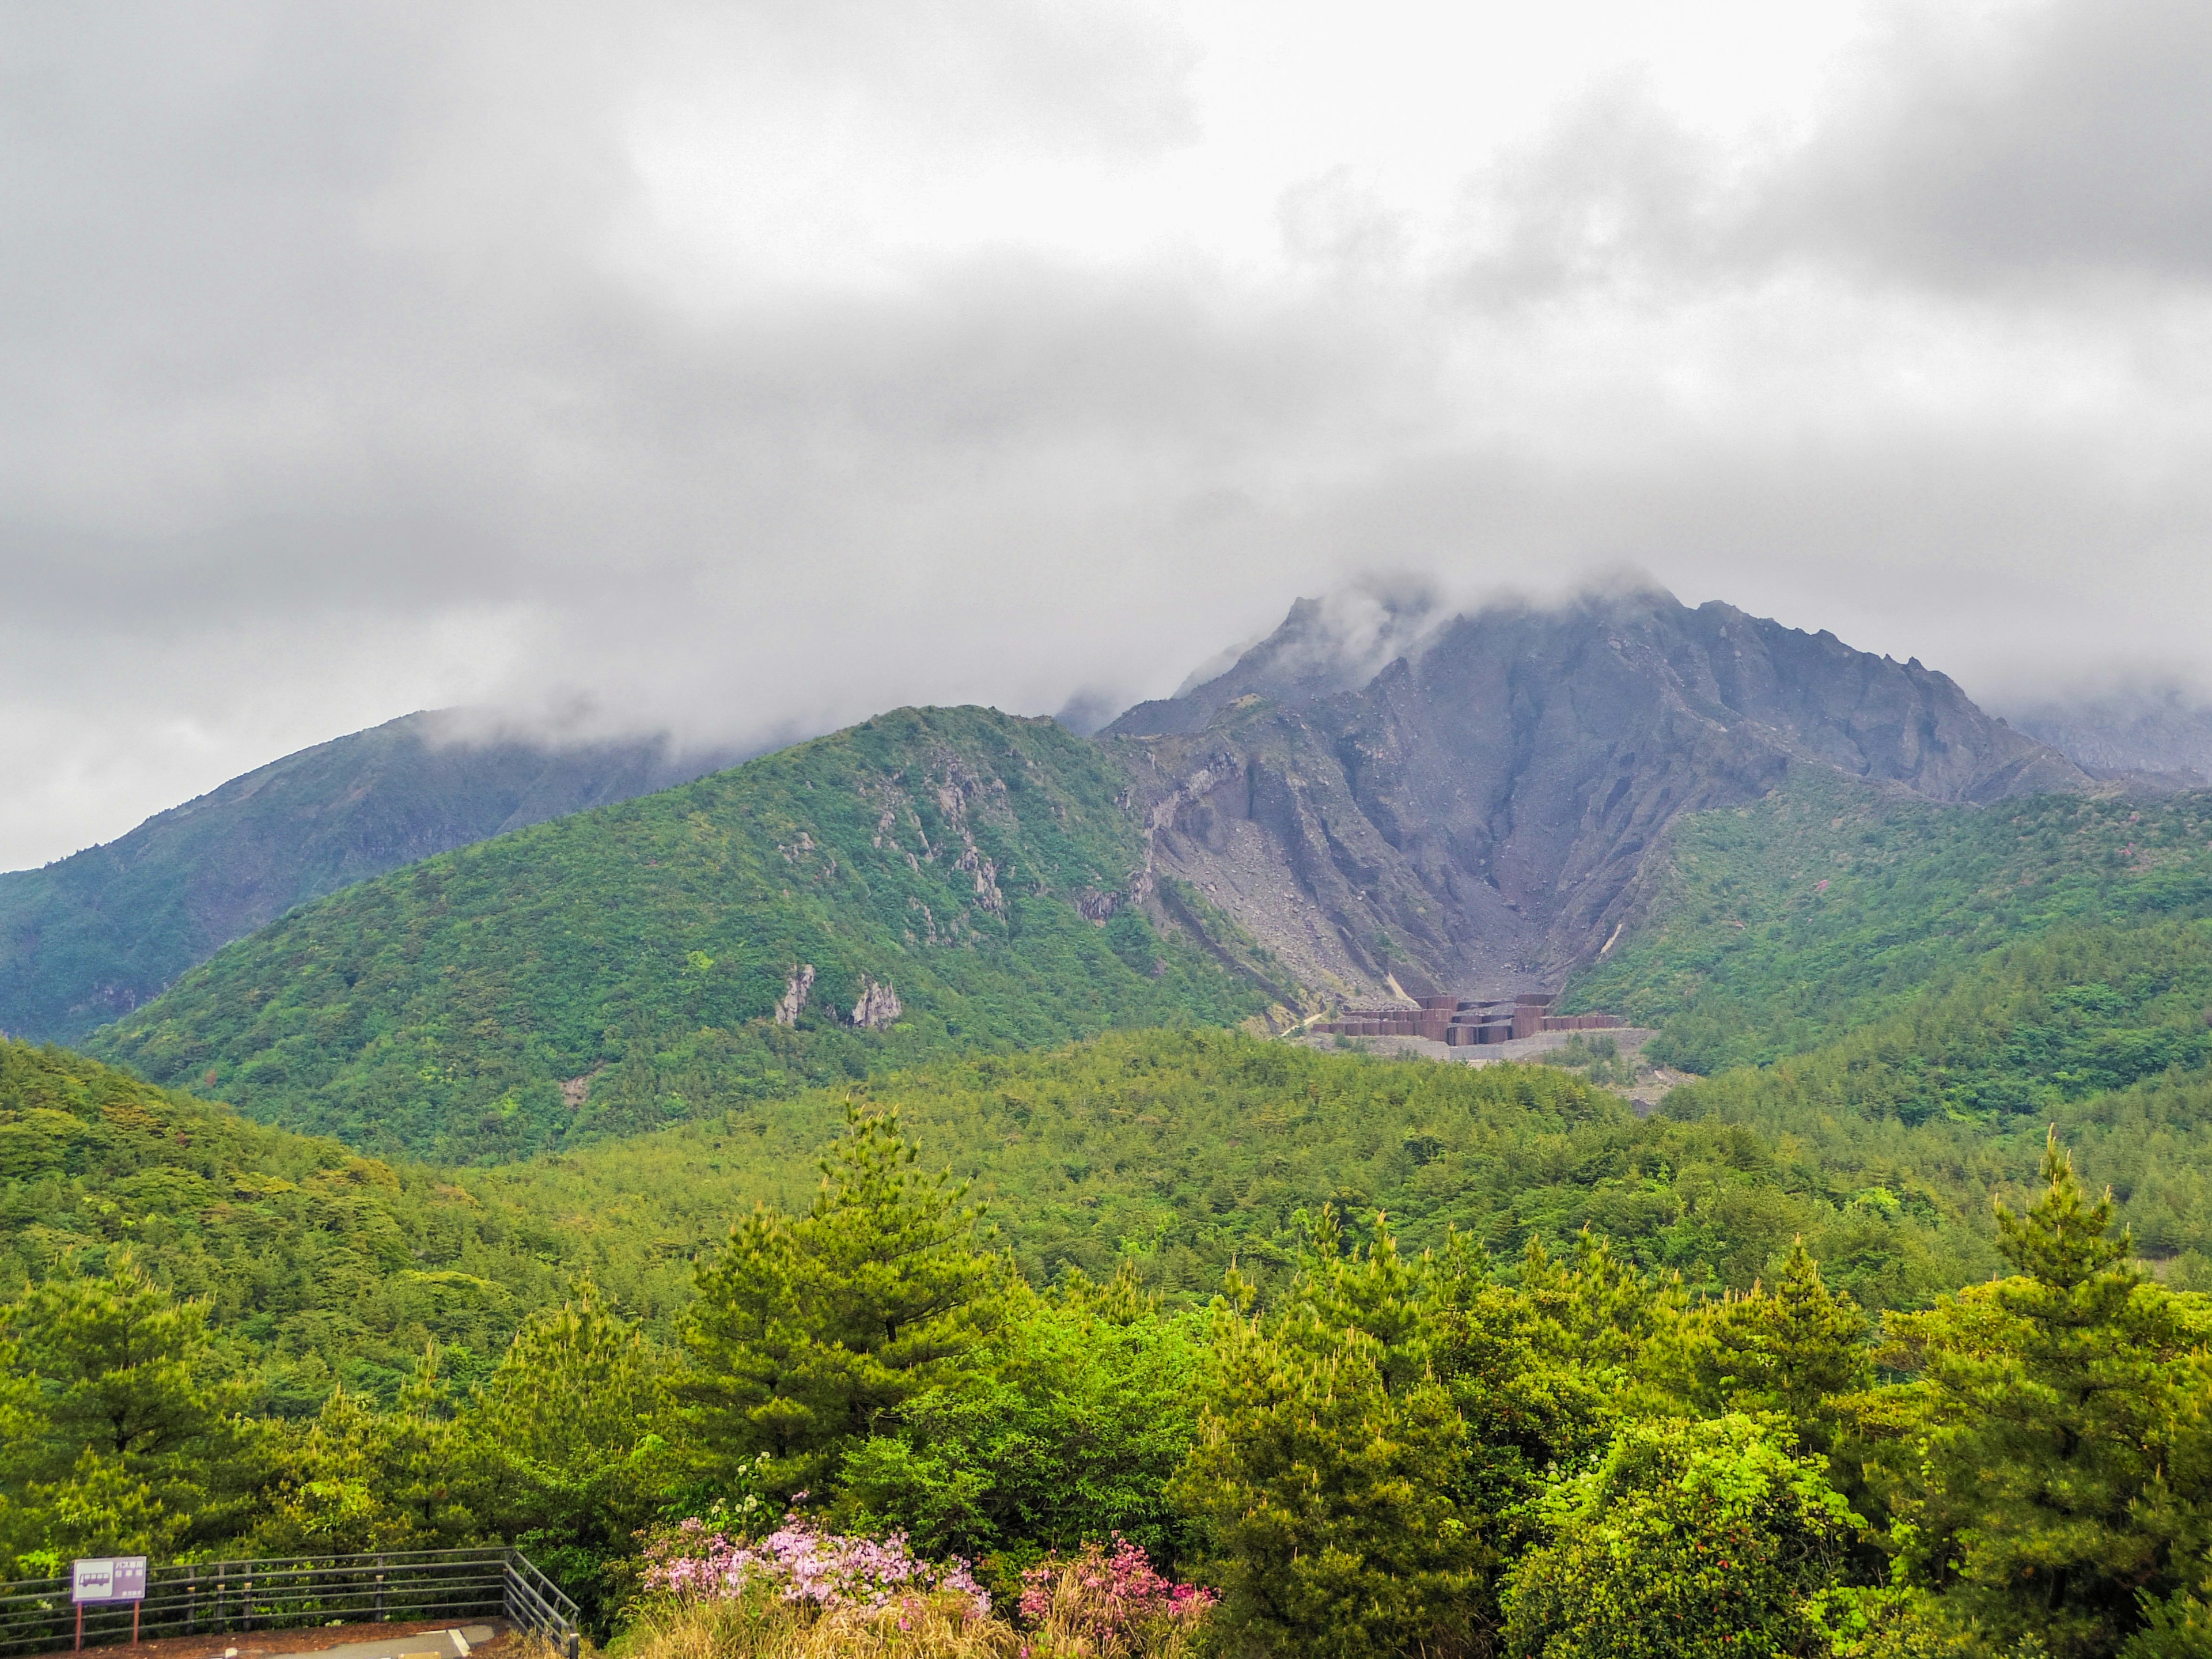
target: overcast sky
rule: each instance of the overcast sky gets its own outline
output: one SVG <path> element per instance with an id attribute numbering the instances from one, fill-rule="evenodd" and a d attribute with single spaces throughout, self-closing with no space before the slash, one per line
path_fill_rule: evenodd
<path id="1" fill-rule="evenodd" d="M 477 702 L 738 742 L 826 729 L 901 702 L 982 701 L 1025 713 L 1162 694 L 1223 645 L 1268 629 L 1294 599 L 1375 572 L 1424 574 L 1466 596 L 1621 568 L 1946 670 L 1990 701 L 2110 672 L 2212 673 L 2212 9 L 2196 0 L 2008 4 L 1298 3 L 1238 0 L 474 6 L 14 3 L 0 49 L 0 869 L 58 857 L 283 752 L 421 707 Z"/>

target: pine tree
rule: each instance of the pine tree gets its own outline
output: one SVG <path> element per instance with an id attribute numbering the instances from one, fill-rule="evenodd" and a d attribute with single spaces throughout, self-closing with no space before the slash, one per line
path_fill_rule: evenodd
<path id="1" fill-rule="evenodd" d="M 1838 1418 L 1831 1401 L 1863 1389 L 1872 1377 L 1868 1320 L 1849 1296 L 1830 1291 L 1802 1237 L 1796 1240 L 1771 1291 L 1756 1285 L 1749 1294 L 1723 1300 L 1707 1315 L 1692 1358 L 1696 1402 L 1707 1411 L 1767 1413 L 1787 1418 L 1805 1449 L 1826 1454 L 1837 1443 Z"/>
<path id="2" fill-rule="evenodd" d="M 180 1451 L 209 1430 L 222 1415 L 204 1301 L 178 1302 L 153 1281 L 128 1253 L 121 1253 L 104 1276 L 63 1274 L 34 1287 L 3 1315 L 18 1351 L 18 1364 L 38 1380 L 56 1454 L 68 1465 L 86 1448 L 103 1455 L 143 1464 Z"/>
<path id="3" fill-rule="evenodd" d="M 1429 1264 L 1405 1261 L 1378 1217 L 1373 1245 L 1346 1255 L 1334 1214 L 1325 1210 L 1284 1307 L 1258 1318 L 1224 1307 L 1217 1325 L 1214 1378 L 1197 1446 L 1176 1481 L 1182 1503 L 1207 1524 L 1216 1547 L 1224 1624 L 1262 1647 L 1342 1658 L 1470 1652 L 1480 1631 L 1491 1565 L 1480 1527 L 1458 1500 L 1468 1462 L 1466 1429 L 1430 1361 L 1444 1334 L 1431 1291 Z"/>
<path id="4" fill-rule="evenodd" d="M 2166 1471 L 2207 1330 L 2197 1299 L 2168 1294 L 2133 1266 L 2127 1235 L 2112 1236 L 2111 1197 L 2087 1200 L 2053 1133 L 2042 1162 L 2045 1191 L 2024 1215 L 1998 1206 L 1999 1244 L 2014 1274 L 1969 1290 L 1924 1313 L 1892 1316 L 1883 1359 L 1918 1376 L 1890 1395 L 1903 1436 L 1893 1451 L 1927 1571 L 1957 1609 L 2007 1641 L 2034 1636 L 2060 1659 L 2093 1659 L 2116 1652 L 2142 1620 L 2138 1595 L 2176 1589 L 2175 1535 L 2194 1528 L 2194 1505 L 2177 1503 Z"/>
<path id="5" fill-rule="evenodd" d="M 1461 1490 L 1463 1505 L 1482 1527 L 1491 1556 L 1501 1559 L 1519 1553 L 1531 1537 L 1531 1507 L 1554 1469 L 1584 1466 L 1602 1451 L 1636 1393 L 1632 1379 L 1654 1320 L 1673 1299 L 1673 1287 L 1653 1281 L 1585 1231 L 1565 1261 L 1552 1257 L 1539 1238 L 1530 1237 L 1515 1286 L 1497 1283 L 1482 1253 L 1462 1236 L 1450 1234 L 1431 1264 L 1433 1293 L 1443 1331 L 1435 1364 L 1467 1431 L 1468 1465 Z"/>
<path id="6" fill-rule="evenodd" d="M 949 1378 L 990 1322 L 989 1292 L 1000 1267 L 982 1249 L 980 1214 L 948 1176 L 920 1171 L 917 1148 L 902 1137 L 896 1115 L 848 1109 L 846 1130 L 823 1164 L 823 1184 L 808 1214 L 794 1220 L 762 1207 L 738 1225 L 724 1251 L 697 1271 L 698 1295 L 683 1331 L 692 1364 L 678 1386 L 710 1483 L 765 1453 L 769 1486 L 783 1493 L 819 1487 L 848 1447 L 875 1431 L 908 1398 Z"/>
<path id="7" fill-rule="evenodd" d="M 599 1626 L 621 1591 L 632 1535 L 654 1519 L 670 1468 L 666 1364 L 639 1330 L 609 1309 L 593 1284 L 577 1283 L 567 1302 L 532 1319 L 519 1330 L 493 1376 L 454 1424 L 455 1462 L 467 1472 L 469 1506 L 577 1598 L 587 1620 Z"/>
<path id="8" fill-rule="evenodd" d="M 289 1435 L 280 1453 L 284 1474 L 250 1543 L 256 1553 L 272 1555 L 453 1547 L 489 1541 L 491 1528 L 470 1505 L 472 1471 L 464 1454 L 435 1344 L 429 1345 L 389 1412 L 381 1412 L 361 1395 L 342 1388 L 334 1389 L 314 1419 Z"/>
<path id="9" fill-rule="evenodd" d="M 10 1378 L 0 1389 L 0 1415 L 9 1419 L 6 1449 L 0 1455 L 0 1501 L 8 1504 L 5 1539 L 26 1570 L 46 1567 L 76 1554 L 168 1551 L 200 1538 L 223 1536 L 234 1527 L 256 1475 L 246 1435 L 231 1414 L 236 1401 L 207 1334 L 207 1304 L 177 1300 L 125 1252 L 118 1252 L 103 1276 L 65 1272 L 32 1287 L 0 1311 L 0 1349 L 5 1349 Z"/>

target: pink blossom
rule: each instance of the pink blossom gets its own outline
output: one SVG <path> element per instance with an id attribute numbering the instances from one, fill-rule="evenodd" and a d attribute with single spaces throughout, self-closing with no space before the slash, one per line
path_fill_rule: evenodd
<path id="1" fill-rule="evenodd" d="M 991 1597 L 974 1580 L 969 1563 L 957 1558 L 939 1565 L 914 1557 L 902 1533 L 879 1540 L 821 1531 L 795 1512 L 787 1513 L 782 1527 L 750 1544 L 741 1544 L 720 1533 L 708 1534 L 700 1522 L 689 1520 L 647 1546 L 646 1588 L 702 1599 L 736 1596 L 756 1581 L 778 1586 L 783 1599 L 828 1607 L 851 1606 L 881 1608 L 906 1589 L 956 1592 L 968 1598 L 975 1617 L 988 1614 Z"/>
<path id="2" fill-rule="evenodd" d="M 1097 1543 L 1088 1545 L 1071 1560 L 1051 1559 L 1024 1572 L 1018 1611 L 1024 1621 L 1034 1626 L 1055 1616 L 1104 1641 L 1115 1642 L 1130 1635 L 1136 1626 L 1163 1618 L 1196 1618 L 1216 1602 L 1214 1593 L 1194 1584 L 1174 1583 L 1156 1571 L 1141 1548 L 1116 1534 L 1110 1553 Z"/>

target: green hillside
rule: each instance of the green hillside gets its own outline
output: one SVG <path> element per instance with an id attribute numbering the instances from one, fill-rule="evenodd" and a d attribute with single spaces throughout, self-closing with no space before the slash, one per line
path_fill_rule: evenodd
<path id="1" fill-rule="evenodd" d="M 2212 1277 L 2212 921 L 2161 921 L 2130 927 L 2070 925 L 1987 955 L 1947 988 L 1929 988 L 1839 1042 L 1767 1069 L 1741 1069 L 1675 1091 L 1660 1114 L 1638 1121 L 1620 1100 L 1551 1067 L 1471 1067 L 1331 1054 L 1222 1032 L 1132 1033 L 1054 1053 L 976 1058 L 885 1079 L 870 1088 L 989 1203 L 1030 1278 L 1047 1283 L 1073 1265 L 1099 1277 L 1134 1250 L 1151 1284 L 1172 1295 L 1207 1295 L 1232 1257 L 1265 1276 L 1301 1237 L 1298 1214 L 1326 1200 L 1355 1214 L 1382 1208 L 1409 1243 L 1436 1243 L 1454 1226 L 1509 1263 L 1533 1235 L 1558 1239 L 1588 1225 L 1647 1267 L 1679 1270 L 1692 1287 L 1747 1287 L 1802 1235 L 1832 1277 L 1871 1306 L 1911 1306 L 1985 1276 L 1996 1264 L 1992 1200 L 2024 1201 L 2049 1124 L 2058 1123 L 2087 1180 L 2111 1184 L 2145 1255 L 2194 1285 Z M 594 1273 L 629 1278 L 640 1299 L 659 1306 L 681 1291 L 676 1264 L 712 1243 L 734 1203 L 760 1193 L 796 1203 L 812 1178 L 806 1151 L 832 1133 L 848 1091 L 815 1091 L 780 1104 L 463 1177 L 488 1206 L 560 1213 Z M 672 1264 L 651 1290 L 653 1256 Z"/>
<path id="2" fill-rule="evenodd" d="M 1588 1224 L 1637 1261 L 1706 1288 L 1747 1286 L 1802 1234 L 1836 1281 L 1873 1306 L 1915 1305 L 1991 1269 L 1991 1198 L 2019 1199 L 2048 1124 L 2058 1122 L 2087 1179 L 2112 1185 L 2142 1251 L 2185 1282 L 2212 1284 L 2212 921 L 2067 927 L 1991 953 L 1951 981 L 1817 1052 L 1681 1088 L 1650 1119 L 1559 1069 L 1385 1061 L 1206 1030 L 1126 1032 L 1044 1052 L 971 1056 L 725 1109 L 659 1131 L 499 1166 L 440 1171 L 248 1123 L 223 1107 L 148 1085 L 63 1050 L 0 1047 L 0 1279 L 21 1282 L 130 1247 L 179 1290 L 216 1297 L 216 1324 L 283 1397 L 310 1401 L 337 1376 L 383 1394 L 428 1339 L 449 1346 L 462 1371 L 580 1273 L 652 1328 L 663 1329 L 690 1296 L 691 1263 L 757 1201 L 802 1205 L 815 1182 L 813 1158 L 855 1097 L 897 1109 L 929 1156 L 970 1182 L 1030 1281 L 1047 1285 L 1076 1267 L 1103 1279 L 1126 1258 L 1174 1301 L 1203 1300 L 1234 1259 L 1266 1281 L 1294 1249 L 1317 1206 L 1388 1213 L 1410 1243 L 1436 1243 L 1454 1226 L 1510 1263 L 1532 1235 L 1559 1240 Z"/>
<path id="3" fill-rule="evenodd" d="M 434 1170 L 367 1159 L 335 1143 L 249 1124 L 225 1107 L 154 1087 L 62 1049 L 0 1042 L 0 1300 L 27 1282 L 104 1273 L 127 1252 L 179 1296 L 211 1297 L 211 1321 L 231 1364 L 255 1375 L 274 1408 L 313 1407 L 336 1380 L 386 1393 L 434 1339 L 448 1347 L 465 1372 L 473 1357 L 496 1353 L 529 1308 L 559 1297 L 564 1245 L 552 1220 L 483 1205 Z"/>
<path id="4" fill-rule="evenodd" d="M 1263 1010 L 1263 995 L 1147 896 L 1144 839 L 1109 762 L 1055 724 L 969 709 L 903 711 L 660 794 L 570 817 L 424 861 L 306 906 L 196 969 L 159 1000 L 96 1036 L 91 1050 L 157 1081 L 223 1097 L 257 1120 L 337 1136 L 362 1149 L 459 1161 L 506 1158 L 606 1133 L 624 1133 L 966 1050 L 1048 1047 L 1117 1027 L 1232 1023 Z M 793 1024 L 775 1013 L 797 987 L 806 993 Z M 1199 914 L 1195 900 L 1168 895 L 1182 915 Z"/>
<path id="5" fill-rule="evenodd" d="M 1693 1122 L 1734 1124 L 1821 1169 L 1838 1189 L 1859 1188 L 1865 1202 L 1886 1212 L 1921 1204 L 1954 1204 L 1971 1194 L 2006 1194 L 2054 1123 L 2087 1178 L 2111 1186 L 2140 1252 L 2196 1288 L 2212 1289 L 2212 921 L 2192 920 L 2136 926 L 2070 926 L 1992 953 L 1948 985 L 1830 1045 L 1765 1068 L 1734 1070 L 1668 1095 L 1666 1114 Z"/>
<path id="6" fill-rule="evenodd" d="M 1510 1264 L 1533 1236 L 1559 1241 L 1589 1225 L 1646 1266 L 1680 1270 L 1696 1287 L 1747 1286 L 1802 1233 L 1875 1305 L 1917 1301 L 1987 1269 L 1985 1195 L 1937 1179 L 1903 1207 L 1871 1205 L 1808 1152 L 1723 1121 L 1636 1120 L 1620 1099 L 1553 1067 L 1464 1067 L 1329 1054 L 1221 1030 L 1123 1032 L 1046 1053 L 968 1057 L 507 1165 L 450 1170 L 363 1158 L 335 1142 L 250 1124 L 222 1106 L 150 1086 L 64 1050 L 0 1044 L 0 1300 L 24 1282 L 104 1270 L 125 1249 L 178 1293 L 213 1297 L 212 1322 L 232 1358 L 281 1405 L 311 1406 L 336 1378 L 387 1397 L 428 1340 L 464 1381 L 527 1316 L 585 1274 L 627 1313 L 664 1334 L 692 1293 L 692 1269 L 757 1202 L 803 1208 L 817 1182 L 815 1158 L 854 1097 L 896 1109 L 932 1165 L 948 1165 L 988 1207 L 1000 1243 L 1038 1285 L 1080 1270 L 1103 1279 L 1130 1261 L 1146 1283 L 1179 1304 L 1207 1299 L 1232 1261 L 1271 1284 L 1328 1203 L 1365 1230 L 1379 1208 L 1410 1243 L 1437 1243 L 1455 1226 Z"/>
<path id="7" fill-rule="evenodd" d="M 1229 1032 L 1119 1033 L 1067 1050 L 946 1062 L 872 1085 L 867 1099 L 896 1108 L 933 1163 L 946 1163 L 990 1208 L 1004 1241 L 1032 1282 L 1051 1283 L 1073 1267 L 1106 1278 L 1128 1256 L 1151 1286 L 1180 1301 L 1212 1296 L 1232 1261 L 1264 1280 L 1293 1253 L 1320 1205 L 1334 1204 L 1366 1226 L 1379 1208 L 1409 1242 L 1437 1243 L 1454 1226 L 1510 1262 L 1534 1234 L 1559 1240 L 1591 1225 L 1648 1265 L 1680 1268 L 1695 1285 L 1748 1285 L 1796 1234 L 1836 1235 L 1838 1250 L 1856 1252 L 1876 1302 L 1899 1299 L 1875 1279 L 1929 1283 L 1979 1271 L 1984 1249 L 1947 1207 L 1869 1229 L 1818 1176 L 1738 1129 L 1634 1117 L 1624 1102 L 1555 1067 L 1469 1067 L 1334 1054 Z M 850 1091 L 833 1090 L 650 1135 L 459 1176 L 489 1206 L 557 1215 L 592 1273 L 656 1309 L 687 1283 L 683 1263 L 720 1238 L 732 1212 L 757 1195 L 802 1203 L 813 1182 L 811 1152 L 834 1132 Z M 1960 1259 L 1947 1268 L 1926 1264 L 1948 1250 Z"/>
<path id="8" fill-rule="evenodd" d="M 2169 1247 L 2201 1236 L 2212 1088 L 2185 1007 L 2203 991 L 2206 923 L 2053 932 L 1818 1056 L 1678 1090 L 1669 1116 L 1642 1121 L 1559 1069 L 1389 1061 L 1206 1030 L 1115 1033 L 1057 1053 L 969 1058 L 514 1164 L 453 1173 L 380 1165 L 52 1051 L 0 1045 L 0 1565 L 40 1573 L 94 1549 L 227 1557 L 520 1542 L 578 1595 L 599 1634 L 635 1613 L 642 1642 L 696 1653 L 683 1605 L 625 1606 L 653 1531 L 675 1516 L 772 1516 L 968 1557 L 1009 1613 L 1030 1568 L 1117 1534 L 1220 1589 L 1219 1629 L 1294 1633 L 1287 1651 L 1418 1651 L 1436 1626 L 1511 1634 L 1519 1651 L 1632 1614 L 1641 1652 L 1733 1651 L 1752 1619 L 1774 1652 L 2026 1654 L 2053 1600 L 2008 1565 L 2021 1555 L 2068 1568 L 2069 1652 L 2106 1659 L 2138 1628 L 2201 1618 L 2212 1318 L 2194 1245 L 2140 1267 L 2093 1192 L 2131 1156 L 2130 1219 L 2163 1182 Z M 2092 1190 L 2016 1127 L 2033 1121 L 1983 1085 L 2027 1068 L 2046 1077 Z M 469 1288 L 478 1346 L 425 1352 L 404 1377 L 372 1356 L 437 1334 L 434 1298 Z M 2112 1496 L 2086 1517 L 2019 1498 L 2092 1477 Z M 1333 1593 L 1291 1600 L 1274 1589 L 1328 1550 Z M 1932 1070 L 1977 1083 L 1924 1109 L 1901 1080 Z M 360 1387 L 332 1390 L 319 1340 Z"/>
<path id="9" fill-rule="evenodd" d="M 1841 778 L 1805 770 L 1757 805 L 1689 816 L 1675 823 L 1646 921 L 1603 963 L 1574 979 L 1563 1006 L 1614 1010 L 1663 1032 L 1649 1050 L 1654 1057 L 1703 1074 L 1808 1051 L 1899 1007 L 1926 988 L 1948 981 L 1989 951 L 2067 924 L 2212 915 L 2212 795 L 2192 793 L 2158 803 L 2046 795 L 1972 810 L 1891 799 Z"/>
<path id="10" fill-rule="evenodd" d="M 152 1000 L 187 969 L 297 904 L 444 850 L 562 815 L 684 782 L 731 760 L 677 755 L 653 740 L 556 748 L 511 740 L 467 741 L 463 720 L 451 712 L 413 714 L 283 757 L 153 817 L 118 838 L 37 869 L 0 873 L 0 1032 L 33 1041 L 80 1042 L 97 1027 Z"/>

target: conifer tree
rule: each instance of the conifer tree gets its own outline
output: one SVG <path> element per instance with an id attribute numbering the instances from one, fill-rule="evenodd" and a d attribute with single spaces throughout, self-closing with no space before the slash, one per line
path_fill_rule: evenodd
<path id="1" fill-rule="evenodd" d="M 251 1540 L 256 1552 L 270 1555 L 451 1547 L 483 1542 L 491 1528 L 470 1504 L 472 1471 L 459 1435 L 437 1347 L 429 1344 L 391 1411 L 382 1412 L 353 1390 L 334 1389 L 314 1419 L 289 1436 L 280 1454 L 283 1474 Z"/>
<path id="2" fill-rule="evenodd" d="M 842 1468 L 836 1519 L 842 1531 L 903 1532 L 929 1555 L 1001 1556 L 1000 1574 L 1026 1550 L 1077 1551 L 1085 1541 L 1122 1536 L 1163 1565 L 1190 1554 L 1189 1530 L 1169 1504 L 1166 1487 L 1195 1440 L 1197 1384 L 1203 1364 L 1204 1324 L 1191 1315 L 1163 1315 L 1125 1257 L 1121 1271 L 1103 1285 L 1077 1273 L 1051 1293 L 1012 1287 L 998 1327 L 950 1383 L 920 1393 L 901 1409 L 896 1433 L 878 1432 L 849 1452 Z"/>
<path id="3" fill-rule="evenodd" d="M 1866 1342 L 1869 1323 L 1850 1297 L 1827 1290 L 1819 1267 L 1799 1237 L 1770 1290 L 1756 1285 L 1749 1294 L 1729 1298 L 1712 1309 L 1692 1353 L 1697 1403 L 1707 1410 L 1774 1413 L 1789 1419 L 1805 1449 L 1826 1454 L 1835 1446 L 1838 1418 L 1831 1401 L 1863 1389 L 1872 1377 L 1871 1352 Z"/>
<path id="4" fill-rule="evenodd" d="M 206 1331 L 207 1304 L 174 1299 L 124 1252 L 103 1277 L 62 1273 L 33 1288 L 3 1316 L 18 1350 L 18 1364 L 38 1381 L 56 1452 L 69 1464 L 84 1449 L 141 1464 L 179 1452 L 219 1420 L 222 1402 L 213 1384 L 213 1355 Z"/>
<path id="5" fill-rule="evenodd" d="M 849 1445 L 871 1433 L 910 1397 L 948 1378 L 989 1324 L 988 1295 L 1000 1267 L 981 1248 L 980 1209 L 963 1204 L 964 1188 L 917 1167 L 918 1148 L 902 1138 L 896 1115 L 848 1108 L 846 1130 L 823 1164 L 823 1186 L 807 1215 L 794 1220 L 762 1207 L 737 1226 L 726 1249 L 697 1271 L 698 1294 L 683 1331 L 691 1364 L 678 1387 L 710 1480 L 766 1454 L 769 1486 L 783 1493 L 820 1486 Z"/>
<path id="6" fill-rule="evenodd" d="M 1964 1291 L 1926 1312 L 1891 1317 L 1884 1360 L 1918 1376 L 1890 1396 L 1905 1432 L 1893 1450 L 1928 1571 L 1956 1611 L 2008 1642 L 2033 1637 L 2060 1659 L 2097 1659 L 2117 1651 L 2142 1620 L 2138 1596 L 2175 1588 L 2174 1541 L 2202 1523 L 2195 1505 L 2177 1502 L 2166 1473 L 2185 1402 L 2209 1333 L 2198 1299 L 2166 1293 L 2133 1265 L 2126 1234 L 2112 1235 L 2111 1197 L 2087 1199 L 2053 1133 L 2042 1161 L 2045 1191 L 2024 1214 L 1998 1206 L 1999 1244 L 2014 1274 Z"/>
<path id="7" fill-rule="evenodd" d="M 608 1508 L 641 1525 L 652 1502 L 648 1492 L 665 1451 L 665 1365 L 636 1327 L 616 1316 L 588 1279 L 576 1284 L 568 1300 L 524 1323 L 485 1388 L 460 1416 L 460 1432 L 483 1452 L 494 1455 L 528 1495 L 516 1500 L 535 1516 L 572 1508 L 592 1511 Z"/>
<path id="8" fill-rule="evenodd" d="M 638 1328 L 617 1316 L 587 1279 L 574 1285 L 568 1300 L 524 1323 L 489 1382 L 462 1412 L 453 1426 L 458 1462 L 469 1472 L 471 1507 L 578 1600 L 587 1620 L 600 1624 L 622 1588 L 623 1566 L 633 1534 L 653 1520 L 671 1471 L 666 1364 Z"/>
<path id="9" fill-rule="evenodd" d="M 1372 1246 L 1344 1255 L 1340 1225 L 1325 1209 L 1285 1307 L 1257 1318 L 1224 1308 L 1217 1328 L 1216 1374 L 1197 1445 L 1176 1482 L 1182 1503 L 1208 1525 L 1216 1548 L 1224 1624 L 1262 1648 L 1351 1659 L 1370 1656 L 1468 1651 L 1480 1630 L 1490 1565 L 1480 1526 L 1458 1501 L 1468 1461 L 1465 1427 L 1430 1361 L 1444 1334 L 1427 1290 L 1428 1264 L 1406 1261 L 1379 1218 Z"/>
<path id="10" fill-rule="evenodd" d="M 12 1420 L 0 1464 L 0 1497 L 10 1511 L 4 1530 L 25 1570 L 46 1568 L 75 1554 L 167 1551 L 198 1537 L 222 1536 L 234 1525 L 253 1473 L 229 1411 L 235 1402 L 208 1336 L 204 1302 L 176 1300 L 125 1252 L 118 1252 L 100 1276 L 64 1272 L 31 1287 L 0 1312 L 0 1349 L 5 1349 L 11 1380 L 0 1389 L 0 1413 Z"/>
<path id="11" fill-rule="evenodd" d="M 1673 1298 L 1672 1286 L 1657 1285 L 1585 1231 L 1565 1259 L 1554 1258 L 1534 1236 L 1523 1251 L 1517 1285 L 1497 1283 L 1482 1253 L 1461 1235 L 1449 1235 L 1431 1265 L 1434 1298 L 1443 1330 L 1436 1364 L 1466 1429 L 1468 1462 L 1462 1494 L 1468 1509 L 1481 1517 L 1492 1555 L 1502 1558 L 1518 1553 L 1529 1538 L 1529 1506 L 1555 1469 L 1581 1467 L 1601 1452 L 1636 1391 L 1632 1379 L 1654 1319 Z"/>

